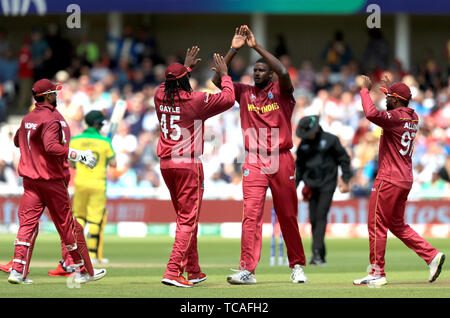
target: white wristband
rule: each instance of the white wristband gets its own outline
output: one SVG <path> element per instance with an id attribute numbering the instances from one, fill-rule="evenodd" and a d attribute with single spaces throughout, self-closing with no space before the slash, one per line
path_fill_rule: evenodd
<path id="1" fill-rule="evenodd" d="M 75 149 L 69 148 L 68 159 L 74 162 L 75 162 L 79 161 L 81 156 L 80 157 L 80 153 L 79 151 Z"/>

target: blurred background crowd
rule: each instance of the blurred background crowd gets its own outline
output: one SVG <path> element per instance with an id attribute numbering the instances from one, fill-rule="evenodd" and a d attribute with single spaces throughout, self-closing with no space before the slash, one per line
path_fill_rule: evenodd
<path id="1" fill-rule="evenodd" d="M 58 109 L 69 123 L 73 137 L 85 129 L 84 114 L 93 109 L 103 111 L 109 117 L 118 99 L 127 102 L 127 111 L 112 141 L 118 164 L 116 168 L 109 168 L 107 178 L 107 194 L 109 198 L 127 197 L 168 199 L 169 195 L 160 174 L 156 149 L 159 136 L 159 127 L 153 97 L 156 89 L 163 80 L 166 66 L 175 61 L 183 63 L 184 55 L 159 56 L 157 42 L 149 31 L 143 28 L 137 31 L 126 26 L 120 39 L 109 35 L 106 48 L 100 47 L 85 34 L 76 44 L 64 38 L 55 26 L 47 29 L 33 28 L 29 37 L 25 38 L 19 51 L 14 51 L 7 38 L 7 30 L 0 30 L 0 186 L 2 193 L 19 193 L 22 179 L 17 175 L 18 151 L 13 145 L 12 138 L 22 117 L 32 105 L 31 88 L 35 80 L 45 77 L 63 84 L 63 89 L 58 96 Z M 409 199 L 442 199 L 450 196 L 450 40 L 435 51 L 423 51 L 423 59 L 407 73 L 392 56 L 391 44 L 384 38 L 380 29 L 371 29 L 366 40 L 366 47 L 362 55 L 355 56 L 342 31 L 337 31 L 326 40 L 321 55 L 321 65 L 315 65 L 309 60 L 294 61 L 295 52 L 290 51 L 282 34 L 272 41 L 275 45 L 267 48 L 278 57 L 289 71 L 295 90 L 296 104 L 292 121 L 294 144 L 293 155 L 300 140 L 294 135 L 298 122 L 304 115 L 320 115 L 320 123 L 323 129 L 339 136 L 351 157 L 353 170 L 352 191 L 348 194 L 335 193 L 335 200 L 369 196 L 377 169 L 378 144 L 381 130 L 366 120 L 363 113 L 355 78 L 359 73 L 372 76 L 374 84 L 371 94 L 377 108 L 385 110 L 385 96 L 378 88 L 381 84 L 380 80 L 386 76 L 392 81 L 404 81 L 412 90 L 412 99 L 410 105 L 420 116 L 420 131 L 416 138 L 413 159 L 415 182 Z M 232 109 L 205 122 L 204 170 L 205 174 L 205 199 L 242 199 L 241 180 L 241 167 L 244 157 L 238 103 Z M 210 80 L 212 75 L 210 58 L 202 56 L 203 62 L 191 73 L 191 85 L 195 91 L 218 92 Z M 234 82 L 252 83 L 252 66 L 238 54 L 230 64 L 229 72 Z M 448 64 L 447 68 L 439 67 L 435 60 L 435 54 L 444 54 Z"/>

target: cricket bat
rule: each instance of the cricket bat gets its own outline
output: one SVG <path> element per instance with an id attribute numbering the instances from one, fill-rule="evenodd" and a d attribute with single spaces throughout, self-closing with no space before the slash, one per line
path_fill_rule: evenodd
<path id="1" fill-rule="evenodd" d="M 116 132 L 119 124 L 120 122 L 123 118 L 126 111 L 126 102 L 123 100 L 118 100 L 115 105 L 114 109 L 111 115 L 110 121 L 110 125 L 108 134 L 108 138 L 112 139 Z"/>

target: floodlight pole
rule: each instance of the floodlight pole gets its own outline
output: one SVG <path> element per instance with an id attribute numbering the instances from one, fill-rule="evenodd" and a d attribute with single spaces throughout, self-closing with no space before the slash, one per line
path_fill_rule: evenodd
<path id="1" fill-rule="evenodd" d="M 269 50 L 266 45 L 267 33 L 267 22 L 266 15 L 263 13 L 253 13 L 252 15 L 251 13 L 250 27 L 255 37 L 257 42 L 264 48 Z M 250 61 L 252 65 L 256 60 L 260 58 L 259 54 L 254 50 L 251 50 Z"/>
<path id="2" fill-rule="evenodd" d="M 395 58 L 399 60 L 402 65 L 404 70 L 409 71 L 410 69 L 410 49 L 411 51 L 410 44 L 410 16 L 405 13 L 395 14 Z"/>
<path id="3" fill-rule="evenodd" d="M 122 36 L 123 28 L 123 14 L 119 12 L 109 12 L 107 16 L 107 21 L 108 29 L 111 35 L 118 38 Z"/>

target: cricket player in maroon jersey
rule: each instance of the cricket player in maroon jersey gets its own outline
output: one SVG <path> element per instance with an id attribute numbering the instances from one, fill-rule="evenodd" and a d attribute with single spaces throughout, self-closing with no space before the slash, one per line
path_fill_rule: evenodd
<path id="1" fill-rule="evenodd" d="M 380 111 L 376 109 L 369 94 L 372 84 L 370 78 L 366 76 L 361 76 L 360 80 L 361 89 L 360 93 L 363 108 L 366 118 L 383 129 L 379 147 L 379 169 L 373 185 L 369 202 L 368 223 L 371 271 L 368 276 L 354 281 L 354 285 L 383 285 L 387 283 L 385 272 L 385 255 L 387 232 L 389 230 L 428 264 L 430 272 L 429 282 L 434 282 L 439 275 L 446 256 L 434 248 L 404 222 L 405 205 L 413 182 L 412 161 L 411 159 L 414 147 L 414 142 L 419 126 L 418 116 L 408 105 L 411 95 L 409 87 L 403 83 L 397 82 L 390 86 L 380 87 L 387 97 L 386 101 L 387 111 Z"/>
<path id="2" fill-rule="evenodd" d="M 236 28 L 230 49 L 224 59 L 229 64 L 234 56 L 246 43 L 263 57 L 255 63 L 253 76 L 255 85 L 249 85 L 234 83 L 236 101 L 240 104 L 240 112 L 241 124 L 244 136 L 244 144 L 247 154 L 243 168 L 243 202 L 244 200 L 241 242 L 240 268 L 236 273 L 227 277 L 227 281 L 231 284 L 256 284 L 255 271 L 261 255 L 263 214 L 267 188 L 270 187 L 272 194 L 274 207 L 286 246 L 289 265 L 291 269 L 291 280 L 295 283 L 305 283 L 307 279 L 302 268 L 306 262 L 301 238 L 298 226 L 298 201 L 295 182 L 295 162 L 290 150 L 293 146 L 292 137 L 291 117 L 295 104 L 293 93 L 294 89 L 288 72 L 278 59 L 259 45 L 250 29 L 246 25 Z M 212 80 L 216 86 L 221 87 L 216 75 Z M 272 81 L 274 71 L 278 77 L 278 81 Z"/>
<path id="3" fill-rule="evenodd" d="M 60 236 L 70 254 L 79 273 L 75 278 L 75 282 L 84 283 L 102 278 L 106 274 L 106 270 L 93 269 L 89 256 L 82 228 L 72 215 L 71 210 L 70 199 L 67 188 L 70 175 L 67 159 L 80 162 L 92 168 L 96 163 L 96 159 L 90 150 L 84 151 L 69 148 L 70 134 L 70 129 L 63 117 L 56 109 L 56 92 L 62 88 L 46 79 L 42 79 L 33 84 L 32 93 L 36 101 L 35 108 L 23 118 L 20 126 L 15 135 L 14 140 L 15 145 L 20 148 L 21 157 L 18 168 L 19 175 L 23 177 L 24 194 L 21 199 L 18 212 L 19 222 L 19 229 L 14 244 L 15 245 L 12 269 L 7 281 L 13 284 L 29 284 L 33 282 L 27 276 L 35 241 L 38 234 L 39 220 L 46 206 Z"/>
<path id="4" fill-rule="evenodd" d="M 189 81 L 190 68 L 195 66 L 201 60 L 197 57 L 199 50 L 197 46 L 187 50 L 184 66 L 178 63 L 173 63 L 167 67 L 165 74 L 166 79 L 156 91 L 154 100 L 161 129 L 157 152 L 160 159 L 160 167 L 163 178 L 170 192 L 172 202 L 177 216 L 175 239 L 169 261 L 162 279 L 163 284 L 181 287 L 191 287 L 195 284 L 205 280 L 207 276 L 200 270 L 197 247 L 197 234 L 199 217 L 203 194 L 203 167 L 200 157 L 203 152 L 203 141 L 204 121 L 234 106 L 234 91 L 231 79 L 227 74 L 228 70 L 223 58 L 217 54 L 214 55 L 214 65 L 213 69 L 221 79 L 222 92 L 215 94 L 192 91 Z M 182 274 L 186 271 L 188 280 Z"/>

